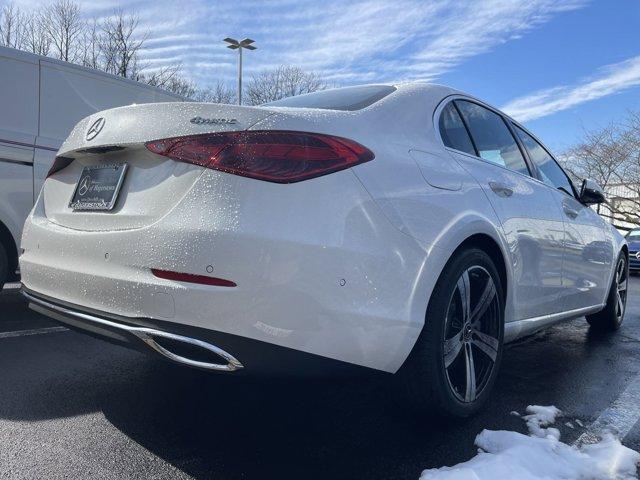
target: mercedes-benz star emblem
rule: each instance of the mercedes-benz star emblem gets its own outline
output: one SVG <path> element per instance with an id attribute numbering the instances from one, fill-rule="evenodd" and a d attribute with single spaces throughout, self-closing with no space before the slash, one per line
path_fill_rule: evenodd
<path id="1" fill-rule="evenodd" d="M 90 184 L 90 176 L 86 176 L 81 179 L 78 189 L 78 193 L 80 196 L 84 196 L 87 192 L 89 190 Z"/>
<path id="2" fill-rule="evenodd" d="M 100 133 L 103 128 L 105 124 L 105 119 L 102 117 L 100 117 L 91 125 L 86 134 L 86 140 L 88 141 L 92 140 Z"/>

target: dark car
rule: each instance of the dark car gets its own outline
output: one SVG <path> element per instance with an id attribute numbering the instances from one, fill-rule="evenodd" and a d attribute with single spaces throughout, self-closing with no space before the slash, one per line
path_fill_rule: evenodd
<path id="1" fill-rule="evenodd" d="M 635 229 L 627 232 L 626 239 L 628 244 L 629 252 L 629 271 L 635 273 L 640 272 L 640 229 Z"/>

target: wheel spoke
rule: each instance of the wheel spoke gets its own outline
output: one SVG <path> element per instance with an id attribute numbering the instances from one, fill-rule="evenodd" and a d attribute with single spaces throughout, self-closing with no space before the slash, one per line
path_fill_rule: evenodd
<path id="1" fill-rule="evenodd" d="M 463 345 L 462 340 L 462 330 L 460 332 L 444 342 L 444 360 L 445 368 L 448 368 L 455 360 L 458 356 L 461 350 Z"/>
<path id="2" fill-rule="evenodd" d="M 618 283 L 618 288 L 617 286 L 618 291 L 626 291 L 627 289 L 627 280 L 621 281 L 623 282 Z"/>
<path id="3" fill-rule="evenodd" d="M 496 294 L 496 289 L 491 277 L 488 277 L 486 286 L 481 296 L 469 317 L 469 321 L 473 324 L 474 328 L 479 327 L 479 323 L 480 319 L 484 314 L 491 303 Z"/>
<path id="4" fill-rule="evenodd" d="M 616 313 L 618 317 L 621 316 L 624 311 L 624 304 L 620 294 L 618 293 L 620 292 L 616 292 L 617 300 L 617 308 Z"/>
<path id="5" fill-rule="evenodd" d="M 489 357 L 494 364 L 497 358 L 497 352 L 494 350 L 489 346 L 481 341 L 477 339 L 474 339 L 470 342 L 477 347 L 488 357 Z"/>
<path id="6" fill-rule="evenodd" d="M 487 353 L 495 362 L 495 355 L 497 355 L 498 349 L 500 347 L 500 343 L 498 339 L 478 330 L 474 330 L 473 333 L 474 336 L 473 340 L 478 347 L 481 348 L 480 344 L 486 345 L 490 349 L 495 353 L 491 354 Z"/>
<path id="7" fill-rule="evenodd" d="M 625 264 L 623 260 L 621 260 L 618 266 L 617 283 L 621 283 L 621 282 L 623 279 L 625 268 Z"/>
<path id="8" fill-rule="evenodd" d="M 465 401 L 470 402 L 474 401 L 476 397 L 476 376 L 473 355 L 472 345 L 468 343 L 464 345 L 465 355 L 466 381 Z"/>
<path id="9" fill-rule="evenodd" d="M 471 297 L 469 276 L 468 271 L 465 271 L 458 280 L 457 284 L 457 288 L 460 296 L 462 308 L 462 322 L 463 324 L 467 322 L 469 318 L 470 310 L 470 303 Z"/>
<path id="10" fill-rule="evenodd" d="M 615 279 L 616 283 L 619 283 L 621 279 L 621 275 L 620 266 L 619 264 L 616 270 L 616 277 Z"/>

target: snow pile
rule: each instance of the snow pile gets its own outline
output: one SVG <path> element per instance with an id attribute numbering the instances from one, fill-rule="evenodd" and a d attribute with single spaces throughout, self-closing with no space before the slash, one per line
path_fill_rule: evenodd
<path id="1" fill-rule="evenodd" d="M 479 454 L 468 461 L 452 467 L 424 470 L 419 480 L 495 480 L 499 479 L 538 480 L 568 480 L 573 479 L 588 480 L 626 480 L 637 479 L 636 466 L 640 461 L 640 454 L 624 446 L 612 434 L 605 434 L 599 443 L 577 447 L 568 445 L 560 441 L 560 432 L 555 428 L 549 427 L 561 413 L 556 407 L 528 406 L 526 415 L 522 417 L 526 422 L 530 433 L 529 437 L 516 432 L 483 430 L 476 438 L 475 443 L 479 448 Z"/>

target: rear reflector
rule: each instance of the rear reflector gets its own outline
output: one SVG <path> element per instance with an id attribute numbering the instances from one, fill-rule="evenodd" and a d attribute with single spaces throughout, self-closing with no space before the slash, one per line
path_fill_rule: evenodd
<path id="1" fill-rule="evenodd" d="M 177 161 L 189 163 L 233 174 L 276 183 L 293 183 L 321 176 L 351 167 L 371 160 L 375 157 L 371 151 L 353 140 L 328 135 L 290 131 L 243 131 L 202 134 L 158 140 L 146 143 L 147 150 Z"/>
<path id="2" fill-rule="evenodd" d="M 226 287 L 235 287 L 238 285 L 234 282 L 229 280 L 214 277 L 169 271 L 155 269 L 151 269 L 154 276 L 165 279 L 183 282 Z"/>

